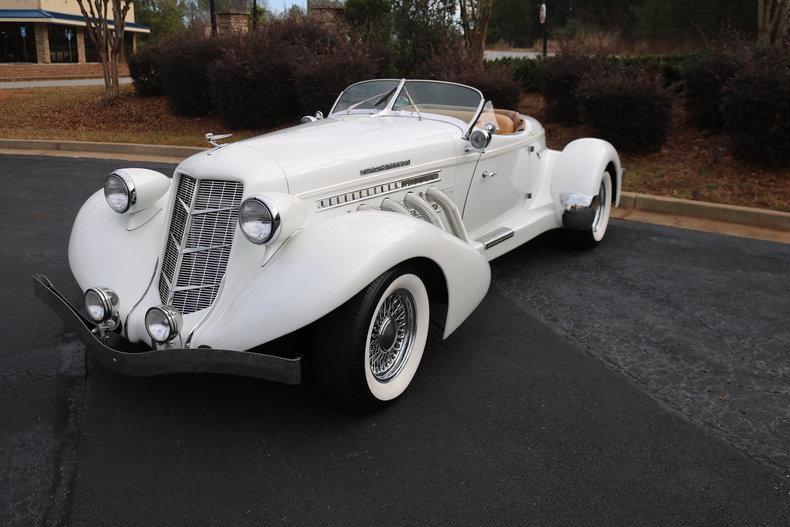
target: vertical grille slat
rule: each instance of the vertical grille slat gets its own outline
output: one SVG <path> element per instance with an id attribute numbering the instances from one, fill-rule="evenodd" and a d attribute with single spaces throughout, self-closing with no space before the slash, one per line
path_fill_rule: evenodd
<path id="1" fill-rule="evenodd" d="M 184 315 L 207 308 L 214 302 L 227 267 L 243 192 L 243 183 L 221 180 L 197 180 L 186 175 L 180 174 L 167 242 L 165 246 L 159 289 L 162 302 L 172 306 Z"/>

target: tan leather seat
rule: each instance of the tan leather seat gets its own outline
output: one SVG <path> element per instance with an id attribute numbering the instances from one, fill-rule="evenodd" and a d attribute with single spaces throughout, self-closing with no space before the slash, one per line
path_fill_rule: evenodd
<path id="1" fill-rule="evenodd" d="M 497 134 L 510 134 L 514 133 L 515 129 L 515 125 L 512 119 L 508 116 L 497 113 L 496 118 L 498 127 Z"/>

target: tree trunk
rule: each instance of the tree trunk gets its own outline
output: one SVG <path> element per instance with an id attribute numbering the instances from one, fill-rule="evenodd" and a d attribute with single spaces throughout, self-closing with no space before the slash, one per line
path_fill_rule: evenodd
<path id="1" fill-rule="evenodd" d="M 460 14 L 461 24 L 464 35 L 464 44 L 468 54 L 472 59 L 478 62 L 482 62 L 484 54 L 487 30 L 491 17 L 493 0 L 460 0 Z"/>
<path id="2" fill-rule="evenodd" d="M 81 12 L 84 20 L 86 31 L 98 51 L 101 62 L 105 88 L 105 94 L 109 99 L 119 95 L 119 75 L 118 68 L 120 55 L 123 50 L 123 39 L 125 19 L 131 7 L 132 0 L 77 0 Z M 112 18 L 113 28 L 110 29 L 108 21 L 110 1 L 112 4 Z"/>
<path id="3" fill-rule="evenodd" d="M 790 0 L 758 0 L 758 41 L 767 45 L 777 46 L 782 44 L 790 26 Z"/>

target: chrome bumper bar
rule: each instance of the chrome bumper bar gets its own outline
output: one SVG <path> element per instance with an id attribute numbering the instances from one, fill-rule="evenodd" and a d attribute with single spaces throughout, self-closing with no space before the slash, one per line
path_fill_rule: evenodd
<path id="1" fill-rule="evenodd" d="M 299 384 L 301 380 L 301 357 L 287 358 L 247 351 L 218 350 L 209 348 L 148 350 L 140 351 L 124 351 L 115 348 L 131 344 L 115 333 L 110 333 L 107 340 L 101 340 L 94 332 L 95 324 L 84 316 L 59 293 L 45 276 L 37 275 L 33 277 L 36 295 L 56 313 L 80 339 L 92 353 L 95 358 L 107 368 L 123 374 L 138 376 L 150 376 L 173 373 L 207 372 L 247 376 L 290 384 Z"/>
<path id="2" fill-rule="evenodd" d="M 588 195 L 577 193 L 561 193 L 560 198 L 561 206 L 563 211 L 562 218 L 563 225 L 566 229 L 577 230 L 589 230 L 592 226 L 601 198 L 597 195 Z"/>

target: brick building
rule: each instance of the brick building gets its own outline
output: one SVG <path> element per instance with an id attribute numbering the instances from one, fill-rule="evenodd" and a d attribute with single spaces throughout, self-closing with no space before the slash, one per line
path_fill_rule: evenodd
<path id="1" fill-rule="evenodd" d="M 99 62 L 99 55 L 89 36 L 85 34 L 85 23 L 76 0 L 0 0 L 0 63 L 76 63 Z M 132 4 L 125 23 L 124 40 L 125 55 L 130 53 L 136 48 L 136 34 L 141 33 L 150 33 L 149 29 L 134 22 L 134 5 Z M 112 19 L 108 22 L 112 28 Z"/>
<path id="2" fill-rule="evenodd" d="M 345 7 L 342 0 L 307 0 L 307 15 L 311 19 L 330 26 L 342 26 L 344 19 L 344 11 Z"/>

